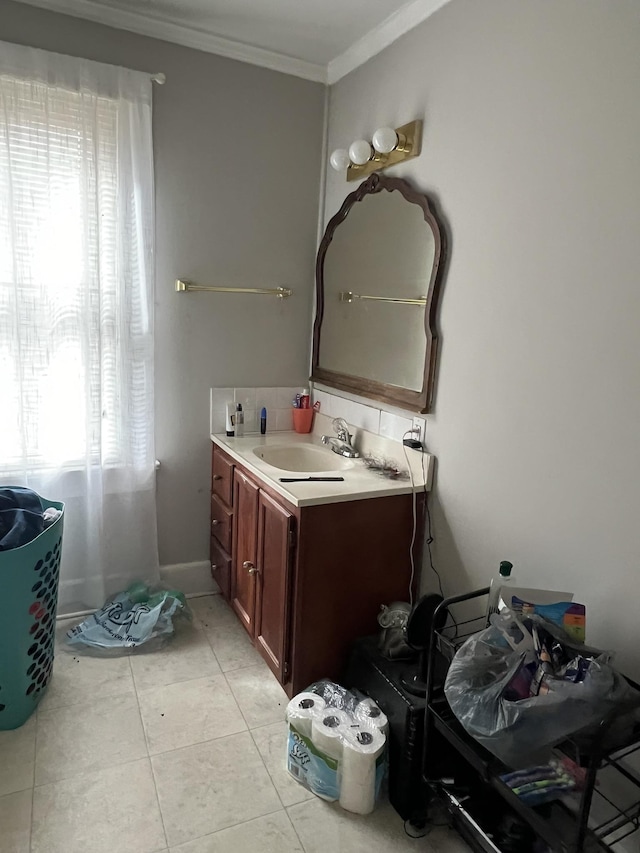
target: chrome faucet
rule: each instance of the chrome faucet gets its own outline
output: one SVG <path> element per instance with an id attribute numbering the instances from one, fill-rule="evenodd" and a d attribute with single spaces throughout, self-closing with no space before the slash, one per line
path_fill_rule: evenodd
<path id="1" fill-rule="evenodd" d="M 359 452 L 352 446 L 352 436 L 349 434 L 346 422 L 341 418 L 335 418 L 332 425 L 338 437 L 323 435 L 321 437 L 322 443 L 331 447 L 331 450 L 339 455 L 349 458 L 355 458 L 359 457 Z"/>

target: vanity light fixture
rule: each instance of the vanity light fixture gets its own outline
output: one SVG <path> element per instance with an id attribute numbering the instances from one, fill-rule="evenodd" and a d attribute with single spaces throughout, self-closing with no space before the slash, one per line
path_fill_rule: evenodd
<path id="1" fill-rule="evenodd" d="M 359 139 L 353 142 L 348 149 L 335 149 L 330 156 L 330 164 L 337 171 L 347 170 L 347 181 L 358 180 L 370 174 L 419 155 L 421 147 L 422 123 L 419 119 L 397 128 L 382 127 L 374 132 L 371 143 L 365 139 Z"/>

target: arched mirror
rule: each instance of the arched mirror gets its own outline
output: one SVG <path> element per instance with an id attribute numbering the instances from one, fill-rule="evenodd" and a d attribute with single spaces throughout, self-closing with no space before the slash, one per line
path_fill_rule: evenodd
<path id="1" fill-rule="evenodd" d="M 340 210 L 329 222 L 318 252 L 316 268 L 317 307 L 314 330 L 312 379 L 329 386 L 420 412 L 430 412 L 433 401 L 437 340 L 435 318 L 445 259 L 445 237 L 428 197 L 416 191 L 405 181 L 374 173 L 346 198 Z"/>

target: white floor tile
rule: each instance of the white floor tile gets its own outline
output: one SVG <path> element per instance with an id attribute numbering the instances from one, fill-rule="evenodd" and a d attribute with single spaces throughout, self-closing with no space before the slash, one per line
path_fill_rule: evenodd
<path id="1" fill-rule="evenodd" d="M 128 657 L 102 658 L 66 651 L 58 644 L 55 654 L 52 678 L 46 693 L 39 706 L 39 711 L 77 704 L 99 698 L 103 700 L 109 697 L 135 696 L 135 692 Z"/>
<path id="2" fill-rule="evenodd" d="M 287 815 L 283 810 L 204 837 L 177 847 L 171 848 L 171 853 L 243 853 L 251 851 L 260 851 L 260 853 L 305 853 Z"/>
<path id="3" fill-rule="evenodd" d="M 155 756 L 151 759 L 168 841 L 171 847 L 281 809 L 281 804 L 250 735 L 246 732 Z"/>
<path id="4" fill-rule="evenodd" d="M 29 853 L 30 845 L 32 794 L 32 790 L 27 790 L 0 797 L 0 853 Z"/>
<path id="5" fill-rule="evenodd" d="M 337 803 L 329 803 L 314 797 L 313 800 L 290 807 L 287 811 L 307 853 L 385 853 L 392 850 L 396 853 L 416 853 L 416 850 L 429 850 L 430 846 L 426 838 L 418 840 L 410 838 L 405 834 L 402 820 L 387 802 L 380 803 L 372 814 L 365 816 L 353 815 L 341 809 Z"/>
<path id="6" fill-rule="evenodd" d="M 284 722 L 279 722 L 253 729 L 251 733 L 282 802 L 285 807 L 313 798 L 313 794 L 295 780 L 286 769 L 286 757 L 288 725 Z"/>
<path id="7" fill-rule="evenodd" d="M 265 664 L 259 666 L 244 668 L 232 671 L 226 673 L 226 678 L 243 713 L 250 729 L 283 720 L 285 715 L 286 708 L 289 700 L 284 691 Z"/>
<path id="8" fill-rule="evenodd" d="M 0 732 L 0 796 L 32 788 L 34 782 L 35 745 L 36 735 L 36 718 L 35 714 L 22 726 L 16 730 Z"/>
<path id="9" fill-rule="evenodd" d="M 92 773 L 78 775 L 71 779 L 56 782 L 34 789 L 32 853 L 118 853 L 125 850 L 137 853 L 154 853 L 167 848 L 149 761 L 145 759 L 114 767 L 100 768 Z"/>
<path id="10" fill-rule="evenodd" d="M 180 748 L 247 730 L 243 716 L 223 674 L 212 678 L 201 678 L 142 691 L 138 693 L 140 707 L 150 755 Z"/>
<path id="11" fill-rule="evenodd" d="M 189 604 L 191 608 L 195 622 L 206 631 L 227 625 L 233 625 L 237 624 L 237 618 L 234 612 L 221 595 L 211 595 L 213 596 L 200 597 L 190 600 Z"/>
<path id="12" fill-rule="evenodd" d="M 244 667 L 258 665 L 263 660 L 253 646 L 246 631 L 240 624 L 235 614 L 231 608 L 220 595 L 214 595 L 193 600 L 192 607 L 195 619 L 203 630 L 213 650 L 221 668 L 225 672 Z"/>
<path id="13" fill-rule="evenodd" d="M 139 691 L 203 677 L 219 675 L 221 670 L 207 639 L 199 625 L 187 623 L 177 625 L 175 637 L 159 650 L 153 653 L 132 655 L 130 661 L 136 687 Z"/>
<path id="14" fill-rule="evenodd" d="M 468 850 L 456 833 L 440 827 L 421 840 L 407 838 L 400 819 L 387 802 L 366 818 L 354 816 L 315 798 L 286 773 L 286 696 L 220 594 L 192 600 L 194 625 L 178 625 L 175 641 L 156 653 L 120 658 L 97 658 L 58 651 L 51 687 L 34 717 L 18 731 L 0 733 L 0 853 L 200 853 L 243 853 L 257 849 L 266 853 L 406 853 L 462 853 Z"/>
<path id="15" fill-rule="evenodd" d="M 108 767 L 147 756 L 147 749 L 136 697 L 110 697 L 102 701 L 97 694 L 94 702 L 75 705 L 39 712 L 37 722 L 37 733 L 35 779 L 36 785 L 41 785 L 101 767 Z"/>
<path id="16" fill-rule="evenodd" d="M 209 641 L 223 672 L 229 672 L 237 669 L 259 665 L 263 663 L 262 658 L 253 646 L 244 629 L 239 623 L 231 628 L 222 627 L 207 632 Z"/>

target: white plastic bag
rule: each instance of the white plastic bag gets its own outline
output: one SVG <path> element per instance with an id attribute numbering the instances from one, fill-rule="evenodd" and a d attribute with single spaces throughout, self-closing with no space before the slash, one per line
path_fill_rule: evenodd
<path id="1" fill-rule="evenodd" d="M 568 640 L 564 644 L 568 653 L 584 653 L 590 660 L 583 680 L 577 683 L 559 678 L 549 678 L 549 693 L 513 701 L 505 697 L 505 692 L 525 661 L 525 654 L 512 649 L 504 639 L 504 631 L 511 616 L 508 612 L 498 618 L 504 622 L 501 630 L 494 624 L 469 638 L 458 650 L 450 666 L 445 683 L 445 695 L 454 714 L 469 734 L 505 763 L 514 767 L 536 751 L 558 742 L 572 733 L 601 719 L 629 694 L 629 687 L 625 679 L 609 664 L 610 656 L 606 653 L 599 653 Z M 558 632 L 547 622 L 546 629 L 557 636 Z"/>
<path id="2" fill-rule="evenodd" d="M 97 611 L 66 633 L 66 644 L 74 650 L 107 655 L 125 654 L 143 645 L 149 651 L 164 643 L 174 632 L 173 617 L 178 614 L 190 615 L 183 593 L 165 590 L 154 592 L 144 583 L 135 583 L 127 590 L 111 598 Z"/>

